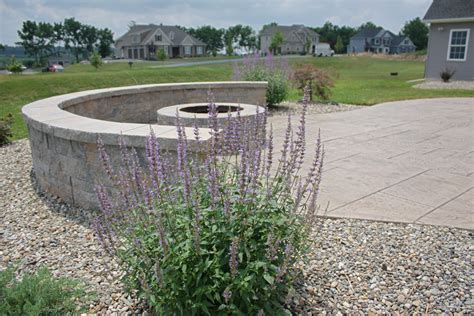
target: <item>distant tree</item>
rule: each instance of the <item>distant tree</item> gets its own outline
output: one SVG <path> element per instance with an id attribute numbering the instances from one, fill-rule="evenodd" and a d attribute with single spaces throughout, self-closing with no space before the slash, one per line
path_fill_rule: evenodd
<path id="1" fill-rule="evenodd" d="M 91 56 L 89 60 L 91 65 L 97 70 L 103 63 L 102 58 L 99 52 L 94 51 Z"/>
<path id="2" fill-rule="evenodd" d="M 167 59 L 167 55 L 164 49 L 162 48 L 161 48 L 156 52 L 156 56 L 159 61 L 163 62 Z"/>
<path id="3" fill-rule="evenodd" d="M 78 21 L 73 18 L 66 18 L 63 23 L 64 31 L 64 39 L 65 47 L 73 52 L 75 56 L 77 62 L 79 62 L 79 55 L 82 49 L 82 44 L 81 28 L 82 24 Z"/>
<path id="4" fill-rule="evenodd" d="M 226 48 L 226 54 L 230 56 L 233 55 L 234 51 L 234 43 L 238 34 L 238 30 L 235 26 L 231 26 L 233 27 L 229 27 L 227 30 L 226 29 L 223 37 Z"/>
<path id="5" fill-rule="evenodd" d="M 269 45 L 269 49 L 274 53 L 272 54 L 276 54 L 277 52 L 278 47 L 283 43 L 284 39 L 284 37 L 282 33 L 280 32 L 276 32 L 272 37 L 270 47 Z"/>
<path id="6" fill-rule="evenodd" d="M 249 26 L 242 26 L 238 25 L 240 26 L 238 34 L 238 45 L 243 48 L 244 48 L 248 51 L 254 50 L 256 47 L 256 38 L 255 31 Z"/>
<path id="7" fill-rule="evenodd" d="M 55 55 L 56 54 L 58 57 L 60 54 L 60 43 L 63 42 L 64 38 L 64 28 L 62 24 L 63 23 L 54 23 L 53 26 L 53 34 L 56 46 L 57 46 Z"/>
<path id="8" fill-rule="evenodd" d="M 423 50 L 427 48 L 428 40 L 429 29 L 425 23 L 423 23 L 419 17 L 418 17 L 410 21 L 406 22 L 400 33 L 402 35 L 409 37 L 416 47 L 417 50 Z"/>
<path id="9" fill-rule="evenodd" d="M 103 58 L 109 56 L 111 53 L 111 47 L 114 42 L 113 38 L 113 34 L 111 30 L 107 28 L 103 29 L 100 29 L 97 31 L 98 41 L 97 47 L 98 51 Z"/>
<path id="10" fill-rule="evenodd" d="M 34 57 L 36 64 L 40 64 L 43 58 L 51 54 L 54 48 L 56 41 L 54 34 L 54 29 L 52 25 L 48 23 L 41 22 L 37 23 L 33 21 L 27 21 L 23 22 L 22 29 L 18 31 L 18 35 L 21 41 L 16 43 L 22 46 L 27 54 Z"/>
<path id="11" fill-rule="evenodd" d="M 315 32 L 317 32 L 320 36 L 320 42 L 329 43 L 331 47 L 334 47 L 336 43 L 337 37 L 337 32 L 338 26 L 333 25 L 331 22 L 327 21 L 322 27 L 318 27 L 314 28 Z"/>
<path id="12" fill-rule="evenodd" d="M 226 53 L 228 56 L 232 56 L 234 52 L 233 45 L 233 43 L 232 38 L 228 38 L 227 42 L 226 43 Z"/>
<path id="13" fill-rule="evenodd" d="M 6 46 L 0 43 L 0 51 L 1 51 L 5 50 Z"/>
<path id="14" fill-rule="evenodd" d="M 345 47 L 349 44 L 351 36 L 354 36 L 357 30 L 351 27 L 347 26 L 342 26 L 342 27 L 335 25 L 328 21 L 321 27 L 316 27 L 312 29 L 319 34 L 321 42 L 329 43 L 332 48 L 336 51 L 338 50 L 335 47 L 337 43 L 338 37 L 341 37 L 342 41 L 343 47 Z"/>
<path id="15" fill-rule="evenodd" d="M 357 30 L 359 31 L 363 29 L 374 29 L 380 27 L 378 26 L 372 22 L 370 21 L 367 22 L 362 24 L 361 24 Z"/>
<path id="16" fill-rule="evenodd" d="M 207 53 L 211 54 L 216 57 L 218 51 L 224 47 L 223 38 L 225 31 L 224 29 L 217 29 L 211 26 L 207 25 L 206 26 L 202 26 L 195 29 L 189 29 L 188 32 L 189 33 L 202 41 L 206 44 L 206 49 Z"/>
<path id="17" fill-rule="evenodd" d="M 344 53 L 345 47 L 341 36 L 339 35 L 337 38 L 337 40 L 335 46 L 335 52 L 339 54 Z"/>
<path id="18" fill-rule="evenodd" d="M 86 56 L 87 59 L 89 55 L 94 52 L 94 47 L 98 39 L 98 29 L 93 26 L 82 24 L 80 28 L 79 35 L 79 41 L 82 47 L 81 46 L 81 50 Z"/>
<path id="19" fill-rule="evenodd" d="M 226 43 L 226 47 L 233 46 L 232 49 L 233 51 L 234 46 L 245 49 L 245 50 L 250 51 L 255 49 L 257 45 L 257 39 L 254 30 L 249 26 L 245 26 L 238 24 L 239 25 L 232 26 L 227 29 L 224 34 L 224 42 Z"/>

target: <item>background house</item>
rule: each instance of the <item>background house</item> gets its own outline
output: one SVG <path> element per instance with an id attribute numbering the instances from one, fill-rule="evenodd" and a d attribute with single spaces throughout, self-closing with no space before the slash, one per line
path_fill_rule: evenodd
<path id="1" fill-rule="evenodd" d="M 203 56 L 205 53 L 206 44 L 175 26 L 158 25 L 151 24 L 147 25 L 133 25 L 128 32 L 115 41 L 115 45 L 116 53 L 116 57 L 132 59 L 154 59 L 158 50 L 163 49 L 170 58 L 181 57 L 186 57 Z"/>
<path id="2" fill-rule="evenodd" d="M 452 79 L 461 80 L 474 80 L 474 0 L 434 0 L 427 12 L 424 18 L 424 22 L 429 23 L 430 27 L 427 58 L 425 66 L 425 78 L 432 79 L 439 79 L 441 71 L 447 69 L 456 71 Z"/>
<path id="3" fill-rule="evenodd" d="M 347 53 L 356 53 L 369 52 L 389 54 L 409 53 L 415 51 L 416 47 L 408 37 L 397 35 L 380 27 L 378 28 L 374 28 L 362 29 L 350 39 L 350 42 L 347 48 Z"/>
<path id="4" fill-rule="evenodd" d="M 278 47 L 276 53 L 279 54 L 288 54 L 311 53 L 315 53 L 317 44 L 319 43 L 319 35 L 309 28 L 303 25 L 281 26 L 271 26 L 266 28 L 260 32 L 260 48 L 262 52 L 270 51 L 273 36 L 279 32 L 283 35 L 283 42 Z"/>

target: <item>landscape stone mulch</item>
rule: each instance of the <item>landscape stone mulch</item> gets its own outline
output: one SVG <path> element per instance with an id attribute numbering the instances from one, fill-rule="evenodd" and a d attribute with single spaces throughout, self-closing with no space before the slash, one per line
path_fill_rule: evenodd
<path id="1" fill-rule="evenodd" d="M 438 90 L 442 90 L 447 89 L 452 90 L 452 89 L 456 90 L 460 89 L 465 90 L 474 90 L 474 82 L 472 81 L 456 81 L 456 80 L 448 82 L 444 82 L 440 80 L 427 80 L 427 81 L 417 84 L 412 87 L 420 89 Z"/>
<path id="2" fill-rule="evenodd" d="M 330 314 L 437 314 L 474 314 L 473 232 L 441 227 L 373 222 L 360 220 L 324 218 L 315 228 L 313 235 L 314 245 L 306 263 L 302 267 L 302 277 L 296 286 L 296 292 L 288 301 L 293 313 L 303 315 Z M 92 213 L 63 203 L 38 191 L 34 179 L 29 145 L 27 140 L 21 140 L 0 149 L 0 269 L 19 262 L 20 272 L 34 269 L 41 265 L 47 265 L 55 276 L 67 276 L 84 281 L 88 289 L 97 293 L 97 299 L 89 307 L 89 313 L 122 315 L 142 313 L 144 305 L 132 296 L 125 293 L 119 278 L 120 274 L 118 267 L 108 255 L 102 251 L 90 225 Z"/>
<path id="3" fill-rule="evenodd" d="M 314 115 L 321 114 L 354 110 L 364 108 L 364 106 L 350 105 L 346 104 L 332 103 L 326 103 L 314 102 L 310 103 L 307 109 L 307 115 Z M 301 101 L 295 102 L 286 102 L 288 101 L 282 103 L 277 106 L 270 108 L 269 113 L 270 116 L 275 115 L 288 115 L 289 113 L 293 115 L 297 114 L 298 115 L 301 113 L 302 103 Z"/>

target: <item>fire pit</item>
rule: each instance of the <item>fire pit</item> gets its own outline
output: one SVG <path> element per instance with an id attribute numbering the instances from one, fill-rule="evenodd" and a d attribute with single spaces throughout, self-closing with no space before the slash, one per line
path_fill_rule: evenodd
<path id="1" fill-rule="evenodd" d="M 208 127 L 209 122 L 208 105 L 207 103 L 189 103 L 187 104 L 181 104 L 162 108 L 157 111 L 157 123 L 161 125 L 174 125 L 176 121 L 176 115 L 179 114 L 180 120 L 183 126 L 190 127 L 195 125 L 199 127 Z M 264 112 L 264 108 L 260 106 L 249 104 L 229 103 L 219 102 L 215 104 L 217 105 L 217 119 L 220 126 L 224 125 L 230 117 L 231 120 L 235 118 L 239 115 L 243 121 L 253 121 L 257 115 Z"/>

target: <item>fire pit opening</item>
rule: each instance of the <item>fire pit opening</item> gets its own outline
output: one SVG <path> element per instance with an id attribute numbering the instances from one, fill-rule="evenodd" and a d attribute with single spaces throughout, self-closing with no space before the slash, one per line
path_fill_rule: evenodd
<path id="1" fill-rule="evenodd" d="M 183 107 L 179 109 L 180 111 L 188 113 L 192 113 L 199 114 L 208 113 L 208 105 L 195 105 L 197 106 L 193 106 Z M 217 112 L 220 113 L 236 112 L 240 110 L 242 110 L 242 108 L 237 106 L 223 105 L 217 105 Z"/>

